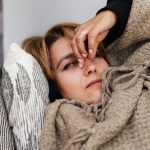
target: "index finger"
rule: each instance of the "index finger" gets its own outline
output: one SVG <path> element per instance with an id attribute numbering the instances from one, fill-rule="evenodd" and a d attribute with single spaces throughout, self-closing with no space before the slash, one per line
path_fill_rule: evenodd
<path id="1" fill-rule="evenodd" d="M 86 57 L 88 53 L 87 52 L 85 48 L 85 43 L 84 43 L 87 38 L 87 36 L 88 32 L 84 29 L 80 30 L 77 32 L 77 33 L 75 37 L 76 43 L 75 43 L 77 47 L 80 54 L 83 55 L 85 55 L 83 57 L 86 55 Z"/>
<path id="2" fill-rule="evenodd" d="M 82 59 L 82 57 L 78 50 L 76 43 L 76 41 L 75 37 L 74 37 L 71 43 L 71 46 L 73 50 L 73 52 L 76 58 L 77 57 L 78 59 Z"/>

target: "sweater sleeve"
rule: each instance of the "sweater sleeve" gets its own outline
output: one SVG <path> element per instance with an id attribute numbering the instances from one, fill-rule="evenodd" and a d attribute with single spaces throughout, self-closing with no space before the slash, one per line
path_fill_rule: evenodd
<path id="1" fill-rule="evenodd" d="M 107 36 L 104 40 L 103 43 L 105 47 L 109 46 L 112 43 L 118 38 L 121 36 L 126 26 L 130 12 L 132 4 L 132 1 L 134 0 L 108 0 L 106 6 L 98 11 L 97 14 L 98 14 L 103 11 L 108 10 L 110 10 L 114 12 L 117 16 L 117 22 L 113 28 L 112 28 Z"/>

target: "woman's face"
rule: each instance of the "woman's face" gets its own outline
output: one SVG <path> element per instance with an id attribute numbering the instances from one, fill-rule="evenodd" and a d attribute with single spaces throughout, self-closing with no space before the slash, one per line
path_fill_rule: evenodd
<path id="1" fill-rule="evenodd" d="M 59 89 L 63 97 L 69 99 L 77 99 L 85 102 L 88 104 L 92 104 L 97 102 L 101 99 L 102 79 L 103 74 L 106 69 L 107 69 L 108 65 L 106 61 L 102 58 L 98 58 L 98 57 L 91 61 L 91 60 L 87 58 L 85 59 L 85 63 L 83 68 L 80 68 L 78 64 L 78 60 L 74 57 L 73 51 L 71 46 L 71 42 L 69 39 L 65 38 L 61 38 L 55 42 L 52 46 L 50 50 L 52 62 L 52 65 L 54 69 L 56 82 L 57 82 Z"/>

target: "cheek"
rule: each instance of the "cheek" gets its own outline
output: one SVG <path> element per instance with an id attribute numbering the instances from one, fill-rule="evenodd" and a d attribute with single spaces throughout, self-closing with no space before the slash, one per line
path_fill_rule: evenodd
<path id="1" fill-rule="evenodd" d="M 108 68 L 108 64 L 104 59 L 100 59 L 97 64 L 98 71 L 103 74 L 107 69 Z"/>
<path id="2" fill-rule="evenodd" d="M 80 73 L 76 71 L 77 72 L 72 73 L 70 72 L 60 73 L 56 75 L 56 80 L 59 87 L 59 89 L 61 93 L 64 97 L 65 98 L 71 97 L 70 96 L 71 93 L 72 95 L 75 91 L 75 89 L 77 89 L 81 88 L 81 73 Z"/>

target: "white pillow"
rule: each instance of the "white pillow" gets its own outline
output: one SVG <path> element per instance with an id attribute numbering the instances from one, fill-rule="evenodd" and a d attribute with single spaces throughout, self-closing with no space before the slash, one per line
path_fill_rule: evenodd
<path id="1" fill-rule="evenodd" d="M 15 139 L 16 149 L 20 150 L 24 149 L 30 149 L 34 150 L 38 149 L 38 144 L 39 138 L 43 124 L 44 112 L 45 107 L 49 104 L 49 100 L 48 96 L 49 92 L 48 83 L 44 75 L 40 66 L 34 57 L 22 50 L 17 44 L 13 43 L 10 47 L 10 49 L 4 63 L 2 71 L 2 93 L 3 97 L 9 117 L 9 123 L 13 128 L 13 132 Z"/>

